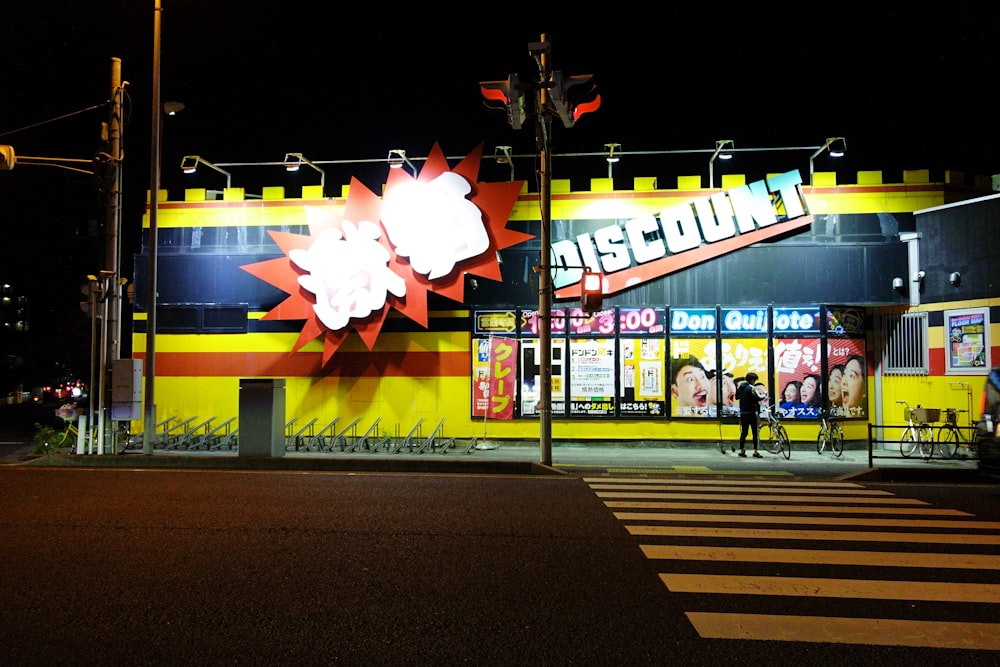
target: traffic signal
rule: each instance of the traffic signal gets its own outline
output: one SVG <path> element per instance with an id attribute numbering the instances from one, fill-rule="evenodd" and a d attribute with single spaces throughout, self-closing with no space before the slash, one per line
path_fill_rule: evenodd
<path id="1" fill-rule="evenodd" d="M 549 94 L 553 108 L 567 128 L 573 127 L 578 118 L 585 113 L 596 111 L 600 105 L 600 95 L 596 93 L 596 85 L 591 82 L 593 74 L 565 76 L 561 71 L 554 71 L 551 75 Z"/>
<path id="2" fill-rule="evenodd" d="M 602 310 L 603 294 L 602 277 L 600 273 L 586 272 L 582 275 L 581 286 L 581 309 L 587 313 L 592 313 Z"/>
<path id="3" fill-rule="evenodd" d="M 507 80 L 495 81 L 486 81 L 480 82 L 481 93 L 486 100 L 500 103 L 506 110 L 509 123 L 513 129 L 520 129 L 526 117 L 525 103 L 524 98 L 525 87 L 516 74 L 510 74 Z M 498 105 L 490 108 L 500 108 Z"/>

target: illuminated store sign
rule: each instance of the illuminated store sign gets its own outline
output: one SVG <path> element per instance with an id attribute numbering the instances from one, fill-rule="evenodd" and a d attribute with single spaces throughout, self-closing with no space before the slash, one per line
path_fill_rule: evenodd
<path id="1" fill-rule="evenodd" d="M 775 307 L 774 312 L 774 334 L 781 334 L 820 333 L 820 307 L 796 308 L 789 308 Z"/>
<path id="2" fill-rule="evenodd" d="M 632 219 L 621 225 L 616 223 L 572 239 L 563 239 L 552 244 L 553 267 L 583 267 L 604 274 L 605 294 L 612 294 L 763 241 L 811 225 L 813 218 L 809 214 L 801 188 L 802 178 L 796 170 L 672 207 L 660 213 Z M 556 268 L 553 284 L 558 298 L 576 298 L 580 289 L 573 287 L 582 279 L 583 268 Z"/>
<path id="3" fill-rule="evenodd" d="M 722 333 L 727 334 L 767 333 L 768 315 L 766 308 L 722 308 Z"/>
<path id="4" fill-rule="evenodd" d="M 715 308 L 703 308 L 701 309 L 672 309 L 670 313 L 670 329 L 673 334 L 684 333 L 715 333 L 717 320 Z"/>

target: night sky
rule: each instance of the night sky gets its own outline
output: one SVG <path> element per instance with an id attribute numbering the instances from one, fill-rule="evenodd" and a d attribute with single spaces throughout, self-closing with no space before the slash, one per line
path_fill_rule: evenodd
<path id="1" fill-rule="evenodd" d="M 201 0 L 162 0 L 161 101 L 183 101 L 183 113 L 164 119 L 162 185 L 179 199 L 185 187 L 223 188 L 223 176 L 203 169 L 193 176 L 180 173 L 181 156 L 194 153 L 214 162 L 274 162 L 295 151 L 314 161 L 384 158 L 390 149 L 404 148 L 411 157 L 425 157 L 436 141 L 448 156 L 463 156 L 482 142 L 486 156 L 499 144 L 511 145 L 515 154 L 534 153 L 533 122 L 515 132 L 501 112 L 485 108 L 477 82 L 537 73 L 527 47 L 546 33 L 552 46 L 550 67 L 568 74 L 593 74 L 603 105 L 569 130 L 554 122 L 553 154 L 600 152 L 607 142 L 620 143 L 625 155 L 613 171 L 620 188 L 628 188 L 634 176 L 657 177 L 662 187 L 675 187 L 677 175 L 708 174 L 708 155 L 630 156 L 629 151 L 711 149 L 718 139 L 733 139 L 737 148 L 816 146 L 832 135 L 847 137 L 846 159 L 818 158 L 816 171 L 837 170 L 839 182 L 852 183 L 858 170 L 883 170 L 887 181 L 900 180 L 903 169 L 930 169 L 935 180 L 948 168 L 982 176 L 1000 172 L 996 78 L 1000 9 L 986 3 L 952 2 L 935 9 L 904 2 L 872 3 L 870 9 L 821 13 L 824 6 L 747 3 L 725 10 L 716 3 L 605 5 L 620 12 L 556 2 L 443 4 L 378 5 L 287 1 L 280 3 L 224 3 Z M 0 144 L 13 144 L 19 155 L 89 158 L 100 148 L 99 125 L 109 117 L 105 107 L 82 112 L 109 99 L 111 57 L 119 57 L 127 85 L 123 221 L 127 257 L 136 252 L 149 173 L 154 0 L 57 0 L 43 3 L 6 3 L 0 12 L 4 53 L 0 66 Z M 0 222 L 9 242 L 1 245 L 3 281 L 26 282 L 55 303 L 76 303 L 80 279 L 99 268 L 101 254 L 92 234 L 103 217 L 92 177 L 56 169 L 25 166 L 0 174 Z M 769 172 L 799 169 L 807 179 L 809 151 L 742 153 L 714 173 L 745 173 L 753 181 Z M 230 167 L 234 184 L 256 193 L 263 185 L 284 185 L 291 197 L 302 184 L 317 184 L 318 174 L 307 169 L 290 175 L 279 166 Z M 386 174 L 382 162 L 326 167 L 326 194 L 338 194 L 353 174 L 376 190 Z M 553 177 L 572 179 L 575 190 L 608 173 L 601 157 L 555 158 Z M 481 178 L 506 180 L 508 169 L 484 160 Z M 533 180 L 533 162 L 515 161 L 515 178 Z"/>

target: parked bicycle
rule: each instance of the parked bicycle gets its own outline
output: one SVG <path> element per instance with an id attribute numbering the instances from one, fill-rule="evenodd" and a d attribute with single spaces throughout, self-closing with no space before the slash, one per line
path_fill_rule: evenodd
<path id="1" fill-rule="evenodd" d="M 933 430 L 927 422 L 938 420 L 940 410 L 923 408 L 919 405 L 915 408 L 911 408 L 906 401 L 896 401 L 904 407 L 904 418 L 908 421 L 900 441 L 900 452 L 905 457 L 909 457 L 919 450 L 921 457 L 926 460 L 930 459 L 933 454 L 935 444 Z"/>
<path id="2" fill-rule="evenodd" d="M 971 425 L 965 428 L 957 426 L 958 413 L 968 413 L 968 410 L 961 410 L 950 408 L 945 410 L 946 416 L 945 422 L 938 428 L 937 435 L 936 450 L 941 458 L 972 458 L 976 453 L 975 430 Z"/>
<path id="3" fill-rule="evenodd" d="M 816 448 L 818 454 L 822 454 L 825 449 L 829 448 L 836 458 L 842 455 L 843 449 L 844 434 L 842 425 L 837 421 L 831 418 L 827 410 L 822 410 L 820 416 L 820 429 L 817 437 Z"/>
<path id="4" fill-rule="evenodd" d="M 759 431 L 760 445 L 772 454 L 783 455 L 786 460 L 790 458 L 791 444 L 786 430 L 780 420 L 779 414 L 784 414 L 775 406 L 762 406 L 760 413 L 763 420 L 760 425 Z"/>

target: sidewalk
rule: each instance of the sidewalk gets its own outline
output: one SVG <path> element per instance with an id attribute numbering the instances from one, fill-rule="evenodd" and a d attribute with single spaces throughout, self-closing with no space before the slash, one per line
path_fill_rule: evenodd
<path id="1" fill-rule="evenodd" d="M 542 451 L 537 442 L 519 441 L 515 443 L 483 442 L 467 453 L 457 448 L 420 453 L 414 451 L 386 452 L 306 452 L 286 451 L 282 457 L 247 457 L 230 450 L 211 451 L 157 450 L 150 456 L 131 449 L 122 454 L 86 455 L 59 453 L 23 461 L 24 465 L 144 468 L 151 467 L 431 473 L 588 475 L 681 475 L 764 476 L 827 479 L 854 479 L 872 481 L 900 481 L 999 482 L 978 473 L 976 460 L 954 460 L 903 458 L 897 450 L 875 451 L 870 467 L 867 448 L 847 448 L 839 458 L 827 452 L 817 454 L 812 443 L 794 443 L 790 459 L 762 452 L 762 459 L 740 458 L 727 447 L 723 454 L 716 443 L 660 443 L 644 446 L 619 446 L 594 443 L 552 443 L 550 465 L 542 465 Z"/>

